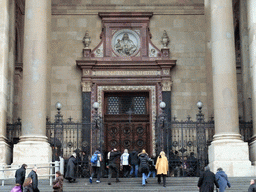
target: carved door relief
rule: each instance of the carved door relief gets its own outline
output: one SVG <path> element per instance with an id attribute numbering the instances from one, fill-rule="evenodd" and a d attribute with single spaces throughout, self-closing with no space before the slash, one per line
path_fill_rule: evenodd
<path id="1" fill-rule="evenodd" d="M 150 134 L 149 133 L 149 123 L 136 123 L 134 122 L 130 124 L 126 123 L 106 123 L 106 129 L 105 127 L 106 135 L 106 150 L 109 151 L 113 148 L 118 148 L 116 149 L 122 152 L 125 150 L 123 149 L 129 149 L 127 150 L 132 151 L 134 149 L 139 152 L 143 149 L 146 149 L 146 151 L 149 151 L 149 148 L 150 144 L 148 139 Z"/>
<path id="2" fill-rule="evenodd" d="M 148 93 L 141 92 L 131 93 L 133 92 L 128 92 L 124 93 L 109 93 L 105 94 L 105 113 L 104 117 L 105 125 L 105 136 L 106 150 L 108 151 L 114 148 L 116 148 L 121 151 L 127 149 L 130 151 L 134 150 L 141 151 L 143 148 L 150 152 L 150 132 L 149 125 L 148 100 Z"/>

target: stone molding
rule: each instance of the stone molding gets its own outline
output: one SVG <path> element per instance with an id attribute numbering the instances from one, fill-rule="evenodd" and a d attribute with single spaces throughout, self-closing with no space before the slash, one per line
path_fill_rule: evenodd
<path id="1" fill-rule="evenodd" d="M 150 93 L 150 97 L 149 97 L 151 105 L 151 119 L 150 117 L 151 123 L 150 121 L 152 133 L 152 139 L 153 153 L 155 156 L 155 124 L 157 113 L 157 97 L 156 86 L 97 86 L 97 102 L 99 103 L 99 107 L 98 112 L 101 117 L 103 112 L 102 110 L 104 109 L 102 109 L 104 101 L 104 92 L 109 91 L 149 91 Z"/>
<path id="2" fill-rule="evenodd" d="M 119 5 L 115 4 L 115 5 L 108 4 L 104 5 L 90 4 L 89 6 L 83 5 L 61 5 L 57 4 L 59 5 L 52 5 L 52 15 L 77 15 L 75 14 L 82 15 L 97 15 L 99 11 L 100 12 L 105 12 L 106 10 L 110 12 L 114 12 L 121 11 L 125 9 L 127 11 L 148 12 L 154 12 L 154 15 L 204 15 L 204 4 L 186 5 L 188 6 L 171 4 L 157 5 L 145 5 L 147 4 L 141 5 Z"/>

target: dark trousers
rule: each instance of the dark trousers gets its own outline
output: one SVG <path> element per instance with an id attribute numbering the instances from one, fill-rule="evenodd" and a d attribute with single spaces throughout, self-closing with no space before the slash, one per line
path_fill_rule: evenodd
<path id="1" fill-rule="evenodd" d="M 158 179 L 158 183 L 161 183 L 161 175 L 163 177 L 163 186 L 166 186 L 166 175 L 163 174 L 159 175 L 157 175 Z"/>
<path id="2" fill-rule="evenodd" d="M 112 175 L 113 171 L 116 172 L 116 179 L 117 181 L 119 177 L 119 173 L 118 169 L 115 164 L 110 164 L 109 167 L 108 182 L 109 184 L 110 182 L 111 177 L 112 179 Z"/>
<path id="3" fill-rule="evenodd" d="M 92 166 L 92 172 L 91 177 L 93 178 L 96 173 L 97 176 L 97 180 L 100 180 L 100 167 L 94 166 Z"/>
<path id="4" fill-rule="evenodd" d="M 130 166 L 128 165 L 123 165 L 123 176 L 126 177 L 128 176 L 130 170 Z"/>

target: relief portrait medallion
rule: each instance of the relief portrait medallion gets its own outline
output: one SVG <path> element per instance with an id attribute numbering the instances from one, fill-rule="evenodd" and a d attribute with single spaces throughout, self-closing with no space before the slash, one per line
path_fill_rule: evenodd
<path id="1" fill-rule="evenodd" d="M 117 31 L 113 36 L 112 41 L 112 48 L 117 55 L 122 56 L 133 56 L 137 54 L 139 50 L 140 46 L 140 39 L 137 33 L 134 31 L 128 29 L 124 29 L 124 30 Z"/>

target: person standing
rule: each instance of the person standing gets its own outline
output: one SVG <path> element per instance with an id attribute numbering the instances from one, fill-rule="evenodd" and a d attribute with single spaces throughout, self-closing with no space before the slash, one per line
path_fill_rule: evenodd
<path id="1" fill-rule="evenodd" d="M 32 171 L 29 173 L 28 178 L 29 176 L 32 180 L 32 186 L 33 192 L 40 192 L 38 188 L 38 178 L 37 171 L 37 167 L 33 167 Z"/>
<path id="2" fill-rule="evenodd" d="M 123 154 L 121 156 L 120 161 L 121 159 L 120 163 L 123 169 L 123 174 L 124 172 L 123 176 L 125 177 L 128 177 L 130 167 L 129 164 L 129 156 L 128 149 L 125 149 Z"/>
<path id="3" fill-rule="evenodd" d="M 22 192 L 23 190 L 23 184 L 25 180 L 26 172 L 27 165 L 25 164 L 23 164 L 20 169 L 16 170 L 15 176 L 16 180 L 16 184 L 20 184 Z"/>
<path id="4" fill-rule="evenodd" d="M 116 172 L 116 182 L 120 182 L 119 177 L 119 171 L 117 167 L 117 163 L 116 162 L 118 158 L 119 157 L 121 156 L 121 152 L 117 151 L 116 147 L 115 149 L 114 147 L 113 152 L 112 150 L 109 154 L 109 158 L 108 163 L 109 163 L 107 167 L 109 169 L 108 178 L 108 185 L 111 185 L 111 182 L 110 181 L 112 177 L 112 173 L 113 171 Z"/>
<path id="5" fill-rule="evenodd" d="M 76 178 L 75 176 L 76 162 L 77 162 L 76 159 L 76 153 L 73 153 L 70 157 L 67 164 L 67 168 L 65 178 L 66 179 L 71 183 L 71 182 L 75 182 Z"/>
<path id="6" fill-rule="evenodd" d="M 256 192 L 256 180 L 255 179 L 251 179 L 250 184 L 250 188 L 249 186 L 248 192 Z"/>
<path id="7" fill-rule="evenodd" d="M 157 159 L 155 169 L 156 167 L 157 172 L 158 182 L 160 185 L 161 181 L 161 177 L 163 177 L 163 187 L 166 187 L 166 178 L 168 170 L 168 161 L 164 151 L 161 151 Z"/>
<path id="8" fill-rule="evenodd" d="M 142 173 L 142 186 L 145 186 L 147 182 L 147 176 L 149 172 L 149 168 L 148 163 L 149 158 L 148 155 L 144 149 L 143 149 L 141 153 L 138 155 L 139 157 L 140 172 Z"/>
<path id="9" fill-rule="evenodd" d="M 211 173 L 209 166 L 206 166 L 205 169 L 205 171 L 201 174 L 199 179 L 198 182 L 199 192 L 213 192 L 214 190 L 214 183 L 218 189 L 219 187 L 218 182 L 216 180 L 215 175 L 212 171 Z"/>
<path id="10" fill-rule="evenodd" d="M 230 188 L 231 186 L 230 182 L 228 180 L 227 174 L 224 172 L 222 168 L 218 168 L 217 171 L 216 176 L 215 174 L 216 178 L 217 182 L 218 182 L 219 188 L 219 192 L 224 192 L 227 186 Z"/>
<path id="11" fill-rule="evenodd" d="M 25 181 L 23 185 L 24 189 L 24 192 L 33 192 L 32 183 L 33 182 L 31 177 L 28 177 Z"/>
<path id="12" fill-rule="evenodd" d="M 151 159 L 150 157 L 148 162 L 149 168 L 149 172 L 147 176 L 147 178 L 149 178 L 152 172 L 152 176 L 154 179 L 156 174 L 155 165 L 155 161 L 156 163 L 155 159 L 157 158 L 153 157 Z"/>
<path id="13" fill-rule="evenodd" d="M 138 164 L 139 161 L 138 156 L 138 152 L 134 150 L 129 154 L 129 162 L 131 167 L 130 176 L 131 178 L 134 172 L 134 175 L 137 179 L 138 175 L 138 166 L 139 162 Z"/>
<path id="14" fill-rule="evenodd" d="M 53 190 L 54 188 L 53 192 L 63 192 L 63 178 L 62 174 L 58 171 L 56 173 L 55 172 L 56 178 L 53 182 Z"/>
<path id="15" fill-rule="evenodd" d="M 96 183 L 100 183 L 100 164 L 102 163 L 100 163 L 102 160 L 102 156 L 99 150 L 96 150 L 93 155 L 91 159 L 92 170 L 92 174 L 90 178 L 89 177 L 89 182 L 92 183 L 92 180 L 95 174 L 97 175 L 97 178 Z"/>

